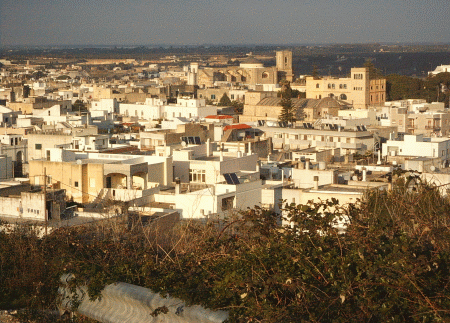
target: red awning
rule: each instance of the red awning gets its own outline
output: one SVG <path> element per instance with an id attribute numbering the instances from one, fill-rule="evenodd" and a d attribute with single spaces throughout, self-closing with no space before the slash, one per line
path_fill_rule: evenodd
<path id="1" fill-rule="evenodd" d="M 235 124 L 231 125 L 228 125 L 224 127 L 224 131 L 227 131 L 229 129 L 236 129 L 240 130 L 245 129 L 251 129 L 252 127 L 246 124 Z"/>
<path id="2" fill-rule="evenodd" d="M 213 119 L 233 119 L 233 117 L 232 116 L 224 115 L 209 115 L 211 116 L 207 116 L 204 118 Z"/>

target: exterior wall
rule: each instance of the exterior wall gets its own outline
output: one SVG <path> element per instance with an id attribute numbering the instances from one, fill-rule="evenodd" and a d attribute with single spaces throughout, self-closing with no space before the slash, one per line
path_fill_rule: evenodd
<path id="1" fill-rule="evenodd" d="M 0 179 L 6 179 L 13 178 L 14 174 L 14 165 L 13 165 L 11 157 L 10 157 L 3 155 L 1 156 L 0 157 Z"/>
<path id="2" fill-rule="evenodd" d="M 26 136 L 28 143 L 28 156 L 29 160 L 46 158 L 45 153 L 46 149 L 54 148 L 60 145 L 66 146 L 70 146 L 72 142 L 72 135 L 57 135 L 35 134 L 30 134 Z"/>
<path id="3" fill-rule="evenodd" d="M 336 183 L 337 173 L 336 171 L 330 170 L 305 169 L 292 169 L 292 179 L 296 188 L 310 188 L 314 186 L 314 178 L 316 175 L 319 179 L 319 186 L 323 185 L 334 184 Z"/>
<path id="4" fill-rule="evenodd" d="M 278 71 L 276 67 L 261 67 L 261 64 L 242 64 L 242 66 L 230 66 L 222 68 L 209 68 L 199 69 L 197 81 L 199 86 L 204 88 L 213 87 L 216 82 L 227 82 L 233 84 L 239 83 L 240 84 L 254 85 L 261 84 L 274 84 L 278 83 Z"/>
<path id="5" fill-rule="evenodd" d="M 370 84 L 368 68 L 351 68 L 351 78 L 333 78 L 327 77 L 320 79 L 315 79 L 312 77 L 306 77 L 306 98 L 318 99 L 330 96 L 332 96 L 350 103 L 357 109 L 366 109 L 370 103 Z M 376 80 L 373 86 L 384 84 L 384 99 L 385 97 L 385 80 Z M 383 92 L 379 87 L 379 92 L 375 92 L 381 95 Z M 379 102 L 383 101 L 380 97 Z"/>
<path id="6" fill-rule="evenodd" d="M 119 103 L 119 114 L 127 116 L 136 116 L 143 119 L 153 120 L 154 119 L 162 119 L 163 110 L 161 106 L 156 106 L 144 104 L 131 104 Z"/>
<path id="7" fill-rule="evenodd" d="M 44 168 L 46 168 L 46 172 L 48 179 L 53 185 L 57 185 L 66 190 L 68 198 L 72 197 L 75 202 L 82 203 L 86 203 L 95 199 L 100 191 L 104 187 L 103 164 L 79 164 L 71 162 L 56 162 L 40 160 L 33 160 L 29 162 L 30 183 L 33 185 L 43 185 L 43 180 Z"/>
<path id="8" fill-rule="evenodd" d="M 321 130 L 311 129 L 295 128 L 261 127 L 265 138 L 272 137 L 273 148 L 280 149 L 289 144 L 290 149 L 302 149 L 314 147 L 327 148 L 341 148 L 341 154 L 354 153 L 363 153 L 367 150 L 373 150 L 374 141 L 373 134 L 369 132 L 343 131 Z"/>
<path id="9" fill-rule="evenodd" d="M 188 119 L 194 118 L 195 119 L 204 118 L 209 115 L 217 115 L 217 106 L 190 107 L 176 106 L 164 106 L 164 118 L 168 119 L 172 119 L 176 117 L 182 117 Z"/>
<path id="10" fill-rule="evenodd" d="M 283 78 L 290 82 L 293 82 L 294 78 L 292 66 L 292 51 L 284 50 L 282 51 L 277 51 L 276 54 L 276 67 L 278 71 L 280 78 Z"/>
<path id="11" fill-rule="evenodd" d="M 378 106 L 383 105 L 386 100 L 386 79 L 373 79 L 375 80 L 370 80 L 370 89 L 369 93 L 370 97 L 370 105 L 373 105 Z"/>
<path id="12" fill-rule="evenodd" d="M 382 156 L 404 156 L 427 157 L 433 158 L 438 156 L 442 160 L 446 160 L 450 159 L 450 139 L 445 138 L 427 138 L 426 142 L 422 135 L 405 135 L 403 141 L 388 140 L 382 147 Z"/>
<path id="13" fill-rule="evenodd" d="M 230 99 L 231 101 L 230 94 L 230 90 L 226 88 L 208 88 L 204 89 L 200 89 L 197 91 L 197 95 L 199 98 L 206 99 L 210 100 L 214 102 L 219 102 L 223 95 L 226 94 Z"/>
<path id="14" fill-rule="evenodd" d="M 115 113 L 119 112 L 119 105 L 115 99 L 101 99 L 98 101 L 92 101 L 91 104 L 90 110 L 93 111 L 105 111 L 109 113 Z"/>
<path id="15" fill-rule="evenodd" d="M 339 110 L 338 112 L 338 116 L 347 119 L 355 118 L 358 119 L 365 119 L 365 118 L 369 119 L 370 124 L 375 125 L 377 124 L 376 114 L 376 110 L 374 109 L 354 109 L 350 110 Z"/>
<path id="16" fill-rule="evenodd" d="M 164 185 L 165 181 L 167 183 L 165 179 L 166 173 L 166 169 L 165 164 L 166 163 L 162 162 L 161 163 L 149 164 L 148 167 L 148 182 L 151 183 L 155 183 L 159 184 Z M 170 178 L 171 182 L 172 178 Z"/>

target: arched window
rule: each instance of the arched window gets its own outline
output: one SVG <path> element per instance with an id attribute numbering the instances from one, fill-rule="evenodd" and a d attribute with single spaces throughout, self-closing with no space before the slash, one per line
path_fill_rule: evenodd
<path id="1" fill-rule="evenodd" d="M 320 86 L 318 82 L 316 85 L 316 88 L 320 88 Z"/>
<path id="2" fill-rule="evenodd" d="M 340 97 L 341 100 L 347 100 L 347 98 L 346 94 L 341 94 Z"/>

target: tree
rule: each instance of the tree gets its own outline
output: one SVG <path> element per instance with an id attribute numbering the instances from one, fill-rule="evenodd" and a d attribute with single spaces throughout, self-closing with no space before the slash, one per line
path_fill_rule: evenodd
<path id="1" fill-rule="evenodd" d="M 293 108 L 291 97 L 292 99 L 292 90 L 290 87 L 290 83 L 287 81 L 283 81 L 282 84 L 282 89 L 280 93 L 281 98 L 281 102 L 280 103 L 282 107 L 281 113 L 280 113 L 279 117 L 279 121 L 282 122 L 294 123 L 296 120 L 296 116 L 295 114 L 296 110 L 294 106 Z"/>
<path id="2" fill-rule="evenodd" d="M 239 101 L 234 100 L 231 102 L 231 106 L 233 106 L 234 110 L 235 113 L 238 114 L 242 114 L 243 112 L 244 103 L 243 102 L 239 102 Z"/>
<path id="3" fill-rule="evenodd" d="M 315 79 L 319 79 L 318 68 L 317 70 L 317 65 L 314 64 L 313 67 L 312 73 L 312 77 Z"/>
<path id="4" fill-rule="evenodd" d="M 225 92 L 219 101 L 218 106 L 230 106 L 232 105 L 232 101 L 230 99 Z"/>
<path id="5" fill-rule="evenodd" d="M 127 221 L 101 222 L 94 226 L 57 229 L 47 236 L 39 237 L 38 231 L 24 230 L 23 226 L 15 226 L 10 233 L 0 232 L 0 308 L 19 308 L 54 304 L 62 273 L 73 273 L 73 287 L 87 285 L 87 294 L 95 299 L 105 285 L 118 281 L 138 285 L 212 309 L 229 310 L 229 322 L 446 322 L 450 319 L 450 218 L 450 201 L 440 195 L 439 187 L 422 184 L 418 178 L 411 176 L 405 179 L 394 179 L 392 190 L 373 190 L 365 194 L 359 202 L 344 207 L 335 199 L 308 203 L 301 205 L 283 203 L 283 218 L 291 224 L 282 228 L 278 226 L 279 217 L 269 210 L 257 206 L 242 212 L 219 226 L 185 222 L 161 231 L 159 225 L 143 227 L 140 218 L 134 222 L 131 215 Z M 344 232 L 334 224 L 347 222 Z"/>
<path id="6" fill-rule="evenodd" d="M 383 76 L 380 70 L 376 68 L 371 59 L 367 59 L 364 64 L 364 67 L 367 67 L 369 70 L 369 79 L 378 79 L 382 77 L 384 77 Z"/>

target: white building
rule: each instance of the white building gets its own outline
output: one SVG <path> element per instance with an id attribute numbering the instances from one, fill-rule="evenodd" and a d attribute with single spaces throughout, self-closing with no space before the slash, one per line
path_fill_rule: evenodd
<path id="1" fill-rule="evenodd" d="M 437 66 L 435 70 L 433 71 L 428 72 L 428 75 L 436 75 L 440 73 L 449 72 L 450 72 L 450 65 L 439 65 L 441 66 Z"/>
<path id="2" fill-rule="evenodd" d="M 382 156 L 406 156 L 417 157 L 440 158 L 443 162 L 450 158 L 450 138 L 426 138 L 422 135 L 405 135 L 403 141 L 395 140 L 389 140 L 382 145 Z"/>
<path id="3" fill-rule="evenodd" d="M 165 100 L 153 98 L 147 98 L 144 103 L 130 104 L 125 104 L 121 103 L 119 107 L 120 114 L 127 116 L 134 116 L 143 119 L 151 120 L 162 119 L 172 120 L 175 118 L 185 118 L 189 120 L 193 119 L 197 120 L 205 117 L 209 115 L 213 115 L 217 114 L 217 106 L 206 105 L 204 99 L 178 98 L 176 104 L 168 104 Z"/>

